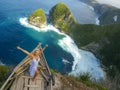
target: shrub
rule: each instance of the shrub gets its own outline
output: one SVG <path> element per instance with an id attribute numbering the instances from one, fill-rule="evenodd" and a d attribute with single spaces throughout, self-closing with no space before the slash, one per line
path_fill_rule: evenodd
<path id="1" fill-rule="evenodd" d="M 1 65 L 0 66 L 0 88 L 1 86 L 5 80 L 6 78 L 6 74 L 9 70 L 9 68 L 5 66 Z"/>

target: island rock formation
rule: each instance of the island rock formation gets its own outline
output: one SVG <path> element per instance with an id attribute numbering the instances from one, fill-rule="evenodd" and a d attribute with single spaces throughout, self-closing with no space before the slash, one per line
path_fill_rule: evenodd
<path id="1" fill-rule="evenodd" d="M 28 18 L 28 22 L 31 24 L 40 28 L 44 28 L 46 25 L 46 17 L 45 13 L 42 9 L 38 9 L 34 11 Z"/>
<path id="2" fill-rule="evenodd" d="M 50 20 L 55 27 L 61 30 L 67 30 L 69 26 L 70 27 L 72 24 L 76 23 L 76 21 L 73 16 L 69 8 L 63 3 L 59 3 L 57 4 L 51 9 L 49 13 L 51 14 L 49 14 Z"/>

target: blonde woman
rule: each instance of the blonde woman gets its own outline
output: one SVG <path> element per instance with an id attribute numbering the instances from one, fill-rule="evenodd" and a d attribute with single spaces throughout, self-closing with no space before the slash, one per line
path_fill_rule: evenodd
<path id="1" fill-rule="evenodd" d="M 20 50 L 31 57 L 32 57 L 32 60 L 29 71 L 31 77 L 32 75 L 33 79 L 32 78 L 33 82 L 39 74 L 39 72 L 37 68 L 38 66 L 39 60 L 40 62 L 40 57 L 39 57 L 42 52 L 44 51 L 45 47 L 41 50 L 37 49 L 33 52 L 35 53 L 31 53 L 26 50 L 25 50 L 22 48 L 18 46 L 17 49 Z"/>

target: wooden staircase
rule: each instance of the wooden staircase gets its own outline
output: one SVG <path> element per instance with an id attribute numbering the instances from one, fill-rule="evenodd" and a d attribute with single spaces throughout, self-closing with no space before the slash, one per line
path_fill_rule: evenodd
<path id="1" fill-rule="evenodd" d="M 0 90 L 52 90 L 52 84 L 51 73 L 49 67 L 45 58 L 44 54 L 43 52 L 40 56 L 40 60 L 41 59 L 39 63 L 39 68 L 38 66 L 39 72 L 40 72 L 38 77 L 37 77 L 35 81 L 32 81 L 32 77 L 29 76 L 29 67 L 31 63 L 32 59 L 31 57 L 27 56 L 18 64 L 8 78 L 3 85 Z M 30 53 L 33 53 L 35 49 L 39 49 L 42 50 L 41 44 L 36 45 L 38 46 Z M 47 46 L 43 47 L 46 48 L 46 47 Z"/>

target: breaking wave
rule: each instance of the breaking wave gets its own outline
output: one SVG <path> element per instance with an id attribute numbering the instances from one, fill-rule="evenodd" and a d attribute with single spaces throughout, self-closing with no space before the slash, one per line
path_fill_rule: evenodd
<path id="1" fill-rule="evenodd" d="M 0 61 L 0 65 L 5 65 L 5 64 Z"/>
<path id="2" fill-rule="evenodd" d="M 75 43 L 70 36 L 67 35 L 63 33 L 59 32 L 59 30 L 54 27 L 55 26 L 49 24 L 44 28 L 39 28 L 29 24 L 27 21 L 27 20 L 26 16 L 25 18 L 20 18 L 19 20 L 21 25 L 26 26 L 24 27 L 32 28 L 37 31 L 40 32 L 46 32 L 50 30 L 51 30 L 58 33 L 60 35 L 64 35 L 65 37 L 61 39 L 59 39 L 57 44 L 65 51 L 69 53 L 73 56 L 74 60 L 73 62 L 69 62 L 68 60 L 63 59 L 62 61 L 64 64 L 69 63 L 73 63 L 72 69 L 70 73 L 71 74 L 75 75 L 76 76 L 80 75 L 78 74 L 89 73 L 91 77 L 92 78 L 93 78 L 97 80 L 98 79 L 102 79 L 100 78 L 104 79 L 105 78 L 105 74 L 103 70 L 100 66 L 100 63 L 98 59 L 90 52 L 79 49 Z"/>

